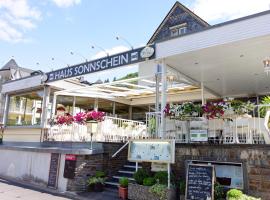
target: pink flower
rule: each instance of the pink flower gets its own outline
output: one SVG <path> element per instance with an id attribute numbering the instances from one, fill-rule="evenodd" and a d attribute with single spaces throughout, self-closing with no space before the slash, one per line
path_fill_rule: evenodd
<path id="1" fill-rule="evenodd" d="M 74 116 L 74 121 L 79 124 L 85 124 L 86 117 L 86 113 L 80 112 L 78 113 Z"/>

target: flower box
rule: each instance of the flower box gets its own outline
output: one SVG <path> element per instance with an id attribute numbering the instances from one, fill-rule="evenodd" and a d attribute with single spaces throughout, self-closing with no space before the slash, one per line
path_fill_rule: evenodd
<path id="1" fill-rule="evenodd" d="M 160 200 L 160 197 L 153 194 L 149 192 L 150 187 L 148 186 L 144 186 L 142 185 L 129 183 L 128 190 L 128 199 L 133 200 Z M 175 200 L 176 198 L 176 192 L 174 188 L 170 188 L 172 189 L 167 189 L 166 200 Z"/>

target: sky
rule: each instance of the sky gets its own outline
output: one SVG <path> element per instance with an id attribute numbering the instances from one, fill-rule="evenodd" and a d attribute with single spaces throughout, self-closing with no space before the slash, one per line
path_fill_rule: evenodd
<path id="1" fill-rule="evenodd" d="M 88 60 L 99 57 L 104 56 L 104 52 L 101 51 L 99 47 L 104 49 L 111 54 L 127 50 L 130 48 L 124 41 L 114 39 L 118 34 L 127 40 L 135 47 L 137 47 L 145 45 L 175 2 L 175 0 L 82 0 L 0 0 L 0 67 L 4 65 L 9 59 L 14 58 L 20 66 L 36 70 L 49 71 L 65 67 L 67 64 L 71 65 L 83 62 L 86 57 Z M 179 1 L 206 21 L 212 25 L 270 9 L 270 0 L 181 0 Z M 92 45 L 97 47 L 92 49 Z M 69 53 L 74 52 L 73 56 Z"/>

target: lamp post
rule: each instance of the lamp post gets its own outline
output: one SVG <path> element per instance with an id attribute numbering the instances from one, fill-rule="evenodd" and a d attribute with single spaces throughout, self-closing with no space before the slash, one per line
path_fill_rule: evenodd
<path id="1" fill-rule="evenodd" d="M 108 58 L 109 54 L 104 48 L 103 48 L 99 46 L 95 45 L 91 45 L 92 50 L 93 49 L 98 48 L 102 51 L 107 55 Z"/>
<path id="2" fill-rule="evenodd" d="M 133 46 L 128 40 L 121 36 L 116 36 L 116 40 L 123 40 L 127 45 L 128 43 L 128 47 L 129 45 L 132 50 L 134 49 Z"/>

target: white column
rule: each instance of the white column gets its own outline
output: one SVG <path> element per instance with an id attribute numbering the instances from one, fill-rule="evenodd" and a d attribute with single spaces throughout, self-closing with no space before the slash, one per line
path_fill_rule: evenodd
<path id="1" fill-rule="evenodd" d="M 73 96 L 73 109 L 72 114 L 75 115 L 76 113 L 76 96 Z"/>
<path id="2" fill-rule="evenodd" d="M 163 112 L 166 106 L 167 102 L 167 67 L 163 59 L 162 61 L 162 72 L 161 77 L 162 81 L 162 85 L 161 98 L 162 96 L 161 103 L 161 111 L 160 109 L 161 115 L 161 138 L 164 138 L 166 133 L 166 121 L 164 112 Z"/>
<path id="3" fill-rule="evenodd" d="M 51 114 L 51 118 L 53 118 L 55 116 L 56 112 L 56 108 L 57 104 L 56 106 L 57 100 L 57 96 L 58 95 L 54 94 L 53 99 L 52 110 Z"/>
<path id="4" fill-rule="evenodd" d="M 48 112 L 49 103 L 50 93 L 50 87 L 46 85 L 44 87 L 44 92 L 42 104 L 42 109 L 41 122 L 41 126 L 42 128 L 46 128 L 47 124 L 48 120 L 47 122 Z M 53 110 L 52 112 L 54 112 Z"/>
<path id="5" fill-rule="evenodd" d="M 201 101 L 203 106 L 205 104 L 204 93 L 204 85 L 202 81 L 201 84 Z"/>
<path id="6" fill-rule="evenodd" d="M 113 114 L 112 112 L 113 116 L 114 118 L 115 116 L 116 104 L 116 102 L 113 102 Z"/>
<path id="7" fill-rule="evenodd" d="M 94 105 L 94 110 L 97 111 L 98 111 L 98 98 L 95 98 Z"/>
<path id="8" fill-rule="evenodd" d="M 6 124 L 8 119 L 9 107 L 9 101 L 10 99 L 8 94 L 5 94 L 5 103 L 4 108 L 3 119 L 3 123 L 6 127 Z"/>

